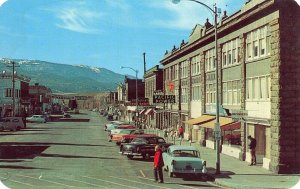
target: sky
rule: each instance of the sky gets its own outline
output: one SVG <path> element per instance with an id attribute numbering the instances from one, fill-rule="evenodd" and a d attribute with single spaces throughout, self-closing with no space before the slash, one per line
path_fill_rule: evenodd
<path id="1" fill-rule="evenodd" d="M 144 70 L 143 59 L 143 53 L 146 53 L 146 68 L 149 69 L 158 64 L 163 57 L 166 50 L 170 51 L 175 44 L 178 47 L 182 40 L 187 41 L 192 30 L 196 24 L 204 24 L 207 17 L 212 22 L 213 18 L 212 14 L 204 6 L 187 0 L 183 0 L 178 4 L 173 4 L 171 0 L 0 0 L 0 58 L 12 58 L 19 59 L 40 60 L 64 64 L 79 65 L 79 64 L 108 69 L 120 74 L 135 75 L 134 69 L 138 71 L 138 77 L 142 79 Z M 215 3 L 222 11 L 226 10 L 229 16 L 239 10 L 244 4 L 245 0 L 200 0 L 212 8 Z M 120 69 L 121 66 L 131 67 L 132 69 Z"/>

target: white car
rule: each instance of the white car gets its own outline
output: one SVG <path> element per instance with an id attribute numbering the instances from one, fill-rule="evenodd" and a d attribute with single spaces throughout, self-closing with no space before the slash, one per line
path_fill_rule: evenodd
<path id="1" fill-rule="evenodd" d="M 25 125 L 22 119 L 22 117 L 5 117 L 0 120 L 0 131 L 7 130 L 14 131 L 18 130 L 26 128 L 25 127 Z"/>
<path id="2" fill-rule="evenodd" d="M 206 174 L 207 172 L 206 165 L 206 161 L 200 158 L 200 153 L 194 146 L 172 145 L 163 153 L 164 169 L 164 170 L 168 171 L 168 175 L 173 178 L 174 174 Z"/>
<path id="3" fill-rule="evenodd" d="M 46 119 L 45 116 L 41 115 L 34 115 L 30 117 L 27 117 L 26 120 L 28 122 L 33 122 L 46 123 Z"/>
<path id="4" fill-rule="evenodd" d="M 112 121 L 107 124 L 105 124 L 104 130 L 106 131 L 110 131 L 117 128 L 119 125 L 124 124 L 124 122 L 120 121 Z"/>

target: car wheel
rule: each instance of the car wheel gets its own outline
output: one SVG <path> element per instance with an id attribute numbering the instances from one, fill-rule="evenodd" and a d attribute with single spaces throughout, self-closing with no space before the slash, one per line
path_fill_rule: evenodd
<path id="1" fill-rule="evenodd" d="M 4 129 L 3 127 L 0 127 L 0 128 L 1 133 Z"/>
<path id="2" fill-rule="evenodd" d="M 150 158 L 150 154 L 148 153 L 144 154 L 143 155 L 143 159 L 145 160 L 149 160 Z"/>
<path id="3" fill-rule="evenodd" d="M 17 129 L 17 131 L 21 130 L 21 127 L 17 127 L 16 131 Z"/>
<path id="4" fill-rule="evenodd" d="M 133 155 L 127 155 L 127 158 L 131 160 L 133 157 Z"/>

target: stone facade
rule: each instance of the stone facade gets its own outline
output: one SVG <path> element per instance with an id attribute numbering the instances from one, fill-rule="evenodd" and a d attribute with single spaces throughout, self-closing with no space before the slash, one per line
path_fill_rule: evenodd
<path id="1" fill-rule="evenodd" d="M 251 0 L 244 5 L 241 10 L 232 15 L 221 20 L 218 26 L 218 63 L 219 102 L 226 108 L 230 110 L 248 110 L 248 117 L 241 125 L 240 133 L 241 137 L 240 154 L 239 159 L 249 161 L 250 155 L 248 151 L 248 144 L 247 135 L 252 135 L 258 140 L 257 153 L 262 162 L 264 167 L 277 173 L 300 172 L 300 149 L 299 145 L 300 119 L 300 49 L 300 19 L 300 8 L 295 1 L 287 0 Z M 194 111 L 200 111 L 200 115 L 216 111 L 213 99 L 214 91 L 208 87 L 213 87 L 215 83 L 215 70 L 210 68 L 209 51 L 214 48 L 214 27 L 208 23 L 201 29 L 198 24 L 194 29 L 190 41 L 166 54 L 161 63 L 164 67 L 164 71 L 168 74 L 172 66 L 176 65 L 180 66 L 184 61 L 188 60 L 188 77 L 180 78 L 182 69 L 178 69 L 178 79 L 174 79 L 179 104 L 166 107 L 170 113 L 178 111 L 179 120 L 182 120 L 182 110 L 188 111 L 184 114 L 193 119 L 192 115 L 198 115 Z M 192 108 L 192 81 L 197 77 L 201 77 L 201 103 L 198 108 Z M 200 55 L 200 73 L 192 75 L 192 63 L 191 58 Z M 201 123 L 198 131 L 199 142 L 203 146 L 207 140 L 207 128 L 201 128 Z M 186 79 L 189 87 L 187 96 L 189 103 L 181 103 L 181 98 L 185 98 L 182 89 Z M 226 63 L 227 59 L 231 64 Z"/>
<path id="2" fill-rule="evenodd" d="M 272 40 L 271 45 L 272 49 L 271 54 L 271 77 L 272 83 L 271 94 L 272 98 L 271 105 L 271 157 L 270 169 L 275 172 L 281 173 L 292 172 L 299 172 L 300 168 L 300 155 L 299 147 L 300 141 L 299 137 L 300 109 L 299 105 L 300 99 L 300 49 L 300 22 L 298 18 L 300 17 L 300 9 L 294 1 L 294 5 L 288 1 L 278 1 L 279 11 L 279 18 L 274 20 L 270 23 Z"/>

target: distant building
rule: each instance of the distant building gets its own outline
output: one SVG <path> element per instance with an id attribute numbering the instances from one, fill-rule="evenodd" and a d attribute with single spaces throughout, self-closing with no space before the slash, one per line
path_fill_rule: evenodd
<path id="1" fill-rule="evenodd" d="M 155 94 L 163 94 L 164 89 L 163 88 L 163 69 L 158 67 L 160 65 L 156 65 L 145 72 L 144 76 L 145 86 L 145 96 L 149 101 L 149 106 L 145 106 L 140 112 L 139 116 L 143 119 L 142 123 L 143 123 L 145 128 L 146 126 L 150 127 L 154 127 L 158 124 L 156 123 L 159 119 L 163 119 L 158 116 L 160 114 L 153 114 L 157 111 L 161 109 L 162 111 L 163 107 L 163 103 L 156 104 L 158 103 L 153 103 L 153 98 Z"/>
<path id="2" fill-rule="evenodd" d="M 51 89 L 45 86 L 41 85 L 37 84 L 39 83 L 34 83 L 36 84 L 32 86 L 29 86 L 29 93 L 31 101 L 30 102 L 30 110 L 31 110 L 30 114 L 42 114 L 42 113 L 51 109 L 51 105 L 52 99 L 51 100 L 52 93 Z"/>
<path id="3" fill-rule="evenodd" d="M 14 79 L 15 77 L 14 92 L 14 102 L 15 116 L 19 116 L 23 115 L 27 110 L 28 112 L 29 104 L 29 92 L 28 94 L 30 78 L 28 77 L 17 74 L 15 74 Z M 12 74 L 7 72 L 2 72 L 0 75 L 0 117 L 12 116 L 13 114 L 13 89 Z"/>

